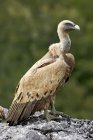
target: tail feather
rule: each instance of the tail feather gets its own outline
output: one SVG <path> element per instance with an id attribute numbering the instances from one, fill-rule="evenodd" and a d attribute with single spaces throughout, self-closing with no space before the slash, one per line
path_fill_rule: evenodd
<path id="1" fill-rule="evenodd" d="M 7 119 L 6 119 L 10 126 L 11 125 L 17 125 L 18 124 L 23 120 L 30 116 L 32 110 L 33 110 L 35 103 L 36 102 L 31 103 L 33 102 L 28 102 L 25 104 L 17 104 L 16 101 L 12 104 L 12 108 L 11 105 L 8 113 Z M 15 109 L 14 107 L 15 105 Z"/>
<path id="2" fill-rule="evenodd" d="M 32 104 L 31 102 L 27 103 L 27 104 L 24 109 L 21 116 L 20 115 L 20 120 L 23 120 L 30 116 L 31 113 L 35 105 L 35 101 L 36 102 L 35 100 Z"/>

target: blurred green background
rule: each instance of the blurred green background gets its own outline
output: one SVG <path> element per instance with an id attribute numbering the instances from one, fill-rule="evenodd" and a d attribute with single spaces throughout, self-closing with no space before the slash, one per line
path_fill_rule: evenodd
<path id="1" fill-rule="evenodd" d="M 57 24 L 61 21 L 65 19 L 69 19 L 80 25 L 82 31 L 78 32 L 74 32 L 70 34 L 72 42 L 71 52 L 75 55 L 76 61 L 75 69 L 69 81 L 62 90 L 57 93 L 56 109 L 62 111 L 74 117 L 81 118 L 93 119 L 93 60 L 93 0 L 77 0 L 79 1 L 73 0 L 33 0 L 35 1 L 29 0 L 0 0 L 0 105 L 5 107 L 9 107 L 13 99 L 14 95 L 15 88 L 20 79 L 29 68 L 39 59 L 47 52 L 49 45 L 55 42 L 59 42 L 58 37 L 56 32 L 57 28 Z"/>

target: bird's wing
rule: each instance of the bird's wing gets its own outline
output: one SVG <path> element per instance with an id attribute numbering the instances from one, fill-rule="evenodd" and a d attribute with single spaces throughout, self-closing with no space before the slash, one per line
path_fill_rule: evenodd
<path id="1" fill-rule="evenodd" d="M 33 67 L 29 70 L 28 71 L 21 79 L 16 89 L 16 91 L 14 99 L 10 107 L 8 114 L 7 121 L 12 123 L 14 122 L 22 119 L 25 118 L 31 114 L 31 110 L 32 111 L 34 106 L 37 101 L 38 100 L 42 97 L 40 96 L 39 98 L 37 94 L 39 94 L 39 96 L 41 92 L 40 90 L 41 86 L 40 88 L 40 83 L 43 83 L 43 79 L 41 78 L 40 77 L 39 73 L 41 73 L 40 70 L 41 69 L 55 62 L 56 61 L 50 58 L 49 59 L 47 58 L 48 59 L 44 59 L 40 62 L 34 65 L 34 67 Z"/>

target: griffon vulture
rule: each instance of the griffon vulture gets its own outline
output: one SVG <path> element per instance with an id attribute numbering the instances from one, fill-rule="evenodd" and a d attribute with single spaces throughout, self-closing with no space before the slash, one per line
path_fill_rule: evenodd
<path id="1" fill-rule="evenodd" d="M 7 123 L 8 121 L 10 125 L 14 125 L 25 119 L 37 111 L 39 111 L 44 110 L 44 114 L 47 119 L 49 119 L 48 108 L 49 107 L 51 102 L 52 102 L 52 107 L 54 107 L 53 98 L 55 95 L 57 88 L 63 85 L 66 81 L 70 75 L 73 69 L 75 62 L 74 56 L 73 55 L 69 53 L 71 44 L 71 41 L 68 34 L 70 31 L 79 30 L 80 30 L 80 27 L 71 21 L 67 20 L 62 20 L 58 25 L 57 32 L 60 40 L 59 43 L 57 43 L 50 45 L 48 53 L 33 65 L 26 73 L 21 79 L 16 89 L 15 96 L 13 101 L 9 109 L 7 116 Z"/>

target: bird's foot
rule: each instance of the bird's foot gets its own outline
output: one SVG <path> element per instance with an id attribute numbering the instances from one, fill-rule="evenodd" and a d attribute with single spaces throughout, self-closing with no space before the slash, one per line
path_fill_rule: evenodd
<path id="1" fill-rule="evenodd" d="M 45 110 L 44 113 L 44 119 L 45 117 L 47 121 L 55 120 L 59 118 L 59 116 L 57 115 L 55 115 L 50 112 L 47 111 L 49 110 Z"/>
<path id="2" fill-rule="evenodd" d="M 58 115 L 54 115 L 50 114 L 46 117 L 46 119 L 48 122 L 52 120 L 59 120 L 60 119 Z"/>
<path id="3" fill-rule="evenodd" d="M 68 115 L 63 113 L 63 112 L 58 111 L 54 110 L 56 111 L 52 111 L 51 110 L 50 115 L 52 115 L 56 117 L 53 119 L 58 120 L 64 118 L 68 118 L 66 119 L 72 118 Z"/>
<path id="4" fill-rule="evenodd" d="M 51 107 L 51 111 L 50 114 L 55 116 L 59 116 L 60 115 L 61 116 L 65 113 L 57 111 L 56 112 L 55 103 L 55 96 L 52 96 L 51 99 L 51 105 L 50 103 Z"/>
<path id="5" fill-rule="evenodd" d="M 44 111 L 44 119 L 45 117 L 48 122 L 52 120 L 57 120 L 62 119 L 62 117 L 63 113 L 61 112 L 56 111 L 55 113 L 53 112 Z M 60 116 L 60 117 L 59 118 L 59 116 Z"/>
<path id="6" fill-rule="evenodd" d="M 61 116 L 65 114 L 64 113 L 59 111 L 54 110 L 56 111 L 51 111 L 50 114 L 52 114 L 56 116 L 61 115 Z"/>

